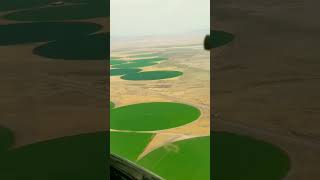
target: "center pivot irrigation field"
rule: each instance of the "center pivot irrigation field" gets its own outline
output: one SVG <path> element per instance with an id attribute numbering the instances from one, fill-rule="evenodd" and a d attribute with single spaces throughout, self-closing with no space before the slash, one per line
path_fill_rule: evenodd
<path id="1" fill-rule="evenodd" d="M 115 102 L 110 102 L 110 106 L 111 120 L 110 124 L 111 132 L 111 138 L 110 146 L 111 152 L 130 160 L 143 167 L 169 180 L 182 180 L 186 179 L 195 180 L 201 179 L 206 180 L 210 180 L 210 174 L 218 180 L 240 179 L 247 180 L 257 180 L 255 179 L 267 180 L 271 179 L 280 180 L 287 174 L 289 167 L 289 160 L 286 154 L 280 149 L 268 143 L 248 137 L 225 132 L 213 132 L 211 141 L 209 134 L 199 134 L 195 133 L 183 134 L 173 130 L 187 127 L 192 124 L 196 124 L 204 115 L 202 110 L 196 105 L 180 103 L 178 97 L 172 102 L 157 102 L 123 103 L 119 106 Z M 183 78 L 189 72 L 188 68 L 163 72 L 156 69 L 163 63 L 162 67 L 167 65 L 173 59 L 169 56 L 165 56 L 161 53 L 145 52 L 134 55 L 129 55 L 116 57 L 111 57 L 110 66 L 111 69 L 110 74 L 111 77 L 120 77 L 120 82 L 146 80 L 143 82 L 150 83 L 158 82 L 160 85 L 162 80 L 175 78 L 170 83 L 182 81 L 189 81 Z M 215 49 L 231 42 L 235 38 L 232 34 L 221 31 L 213 31 L 212 33 L 216 34 L 213 44 Z M 165 135 L 171 137 L 167 142 L 150 149 L 150 145 L 159 140 L 159 134 Z M 214 156 L 210 166 L 210 152 L 212 152 Z M 166 89 L 163 94 L 170 94 L 170 90 Z M 127 84 L 123 88 L 129 89 L 133 88 Z M 213 149 L 210 149 L 210 143 L 213 144 Z M 145 88 L 140 90 L 148 92 Z M 171 62 L 169 67 L 174 67 Z M 114 80 L 111 78 L 111 86 Z M 176 76 L 169 76 L 176 73 Z M 151 70 L 147 69 L 149 66 Z"/>
<path id="2" fill-rule="evenodd" d="M 110 102 L 111 112 L 110 116 L 111 118 L 110 126 L 111 130 L 110 144 L 111 152 L 130 160 L 168 180 L 197 179 L 209 179 L 210 175 L 210 140 L 209 136 L 203 137 L 196 137 L 176 142 L 172 142 L 144 154 L 144 152 L 150 142 L 155 139 L 156 134 L 162 132 L 189 124 L 197 120 L 201 115 L 201 111 L 197 108 L 191 105 L 177 102 L 145 102 L 125 105 L 118 107 L 116 103 Z M 179 77 L 184 75 L 183 71 L 168 68 L 165 70 L 158 70 L 157 66 L 170 61 L 170 58 L 160 53 L 148 52 L 120 57 L 111 57 L 110 64 L 110 77 L 118 77 L 124 81 L 146 81 L 146 83 L 175 78 L 173 81 L 179 81 Z M 130 89 L 131 86 L 122 88 Z M 197 164 L 197 168 L 193 167 Z M 193 172 L 192 174 L 185 172 Z"/>
<path id="3" fill-rule="evenodd" d="M 163 57 L 152 57 L 153 54 L 148 54 L 150 57 L 144 55 L 138 56 L 133 56 L 128 58 L 134 58 L 134 60 L 128 60 L 124 58 L 111 57 L 110 63 L 111 67 L 110 74 L 112 76 L 121 76 L 121 79 L 128 80 L 155 80 L 171 78 L 179 76 L 181 76 L 183 73 L 179 71 L 165 71 L 161 70 L 145 71 L 142 68 L 156 65 L 162 62 L 167 60 L 167 58 Z M 138 58 L 143 58 L 141 59 L 136 59 Z"/>

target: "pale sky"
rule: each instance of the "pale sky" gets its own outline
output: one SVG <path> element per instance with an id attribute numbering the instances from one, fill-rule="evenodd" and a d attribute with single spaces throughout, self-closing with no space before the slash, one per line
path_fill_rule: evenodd
<path id="1" fill-rule="evenodd" d="M 210 0 L 111 0 L 110 15 L 110 21 L 111 37 L 124 36 L 142 36 L 146 35 L 169 34 L 188 33 L 186 32 L 201 30 L 206 30 L 210 31 Z"/>

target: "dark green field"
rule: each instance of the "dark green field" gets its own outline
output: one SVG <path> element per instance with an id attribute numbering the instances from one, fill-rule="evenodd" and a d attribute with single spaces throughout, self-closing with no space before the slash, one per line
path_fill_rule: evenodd
<path id="1" fill-rule="evenodd" d="M 128 68 L 130 69 L 110 69 L 110 76 L 117 76 L 129 74 L 133 73 L 137 73 L 143 70 L 141 69 L 132 69 Z"/>
<path id="2" fill-rule="evenodd" d="M 85 36 L 98 31 L 103 27 L 100 25 L 92 23 L 76 22 L 40 22 L 38 23 L 20 23 L 5 25 L 0 25 L 0 32 L 1 36 L 0 41 L 0 45 L 12 45 L 29 43 L 44 42 L 59 40 L 62 41 L 65 39 L 74 39 Z"/>
<path id="3" fill-rule="evenodd" d="M 71 4 L 65 4 L 57 6 L 52 6 L 22 10 L 11 13 L 4 16 L 4 18 L 12 20 L 25 21 L 50 21 L 65 20 L 84 19 L 88 19 L 102 17 L 109 17 L 109 5 L 108 1 L 102 0 L 74 0 L 70 1 L 64 1 L 65 3 L 72 2 Z M 48 5 L 48 0 L 33 0 L 33 2 L 28 5 L 22 1 L 21 2 L 15 1 L 17 2 L 15 6 L 16 8 L 19 7 L 23 8 L 26 7 L 38 7 Z M 8 2 L 6 9 L 10 9 L 10 7 L 15 5 Z"/>
<path id="4" fill-rule="evenodd" d="M 99 34 L 70 37 L 66 37 L 65 39 L 60 39 L 56 41 L 50 42 L 38 47 L 33 50 L 34 54 L 53 59 L 74 60 L 106 60 L 109 53 L 108 52 L 109 46 L 108 39 L 109 33 L 99 33 Z"/>
<path id="5" fill-rule="evenodd" d="M 286 153 L 280 149 L 268 143 L 262 141 L 256 140 L 252 138 L 229 133 L 221 132 L 216 132 L 211 135 L 213 140 L 211 143 L 213 143 L 213 160 L 212 165 L 213 169 L 212 173 L 213 177 L 217 180 L 229 180 L 233 179 L 242 180 L 282 180 L 287 174 L 290 168 L 290 161 Z"/>
<path id="6" fill-rule="evenodd" d="M 131 80 L 135 81 L 142 80 L 154 80 L 167 79 L 180 76 L 184 74 L 183 73 L 179 71 L 144 71 L 138 68 L 140 68 L 157 65 L 157 64 L 162 62 L 163 61 L 168 60 L 168 58 L 162 57 L 157 57 L 138 59 L 128 61 L 120 59 L 120 58 L 111 57 L 110 64 L 111 65 L 110 74 L 112 76 L 121 76 L 121 79 L 126 80 Z M 133 57 L 145 57 L 143 53 L 142 55 L 136 55 Z"/>
<path id="7" fill-rule="evenodd" d="M 58 179 L 63 180 L 77 179 L 77 180 L 100 179 L 104 179 L 107 177 L 106 164 L 107 152 L 106 145 L 107 137 L 106 132 L 101 132 L 64 137 L 36 143 L 15 149 L 8 150 L 8 142 L 12 143 L 12 139 L 7 130 L 0 129 L 1 148 L 7 148 L 0 151 L 0 179 L 11 180 L 54 180 Z"/>
<path id="8" fill-rule="evenodd" d="M 156 80 L 172 78 L 177 77 L 182 75 L 183 73 L 179 71 L 145 71 L 143 72 L 133 73 L 129 73 L 121 77 L 121 79 L 128 80 L 137 80 L 135 81 L 142 80 Z"/>

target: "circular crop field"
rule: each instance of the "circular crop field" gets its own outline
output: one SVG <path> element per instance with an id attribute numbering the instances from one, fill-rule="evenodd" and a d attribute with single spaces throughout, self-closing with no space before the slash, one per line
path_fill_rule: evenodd
<path id="1" fill-rule="evenodd" d="M 290 162 L 288 156 L 280 149 L 268 143 L 251 138 L 246 136 L 242 136 L 229 133 L 221 132 L 216 132 L 212 134 L 213 138 L 212 137 L 213 151 L 212 149 L 213 156 L 213 160 L 212 164 L 213 168 L 212 176 L 217 180 L 228 180 L 232 179 L 243 180 L 282 180 L 287 174 L 289 170 L 290 166 Z"/>
<path id="2" fill-rule="evenodd" d="M 152 152 L 145 156 L 142 160 L 138 161 L 138 164 L 168 180 L 210 180 L 210 137 L 199 137 L 176 142 L 162 147 Z M 218 180 L 218 178 L 214 178 Z"/>
<path id="3" fill-rule="evenodd" d="M 52 6 L 34 9 L 31 9 L 18 11 L 5 15 L 4 18 L 12 20 L 25 21 L 53 21 L 62 20 L 83 19 L 87 19 L 101 17 L 109 17 L 109 5 L 107 1 L 101 0 L 94 0 L 90 1 L 72 4 L 68 4 L 57 6 Z"/>
<path id="4" fill-rule="evenodd" d="M 183 73 L 179 71 L 147 71 L 143 72 L 133 73 L 127 74 L 121 77 L 121 79 L 128 80 L 134 80 L 138 81 L 139 80 L 154 80 L 165 79 L 177 77 L 182 75 Z"/>
<path id="5" fill-rule="evenodd" d="M 166 102 L 154 102 L 150 103 L 133 104 L 112 109 L 110 113 L 110 126 L 112 129 L 123 130 L 148 131 L 155 130 L 160 130 L 177 127 L 191 122 L 196 120 L 200 115 L 200 111 L 196 108 L 189 105 L 176 103 Z"/>
<path id="6" fill-rule="evenodd" d="M 138 156 L 140 155 L 151 140 L 153 138 L 153 134 L 141 133 L 137 133 L 115 132 L 111 132 L 110 135 L 110 149 L 111 153 L 113 153 L 126 159 L 133 161 L 133 162 L 137 160 Z"/>
<path id="7" fill-rule="evenodd" d="M 53 179 L 66 180 L 75 179 L 79 180 L 98 179 L 103 179 L 107 178 L 106 169 L 107 148 L 106 144 L 107 138 L 106 132 L 99 132 L 95 133 L 86 134 L 64 137 L 56 139 L 40 142 L 15 149 L 10 150 L 1 157 L 0 168 L 0 179 L 11 180 L 21 180 L 25 179 L 40 180 L 48 179 L 49 180 Z"/>
<path id="8" fill-rule="evenodd" d="M 111 69 L 110 72 L 110 76 L 118 76 L 127 74 L 136 73 L 141 71 L 141 69 Z"/>
<path id="9" fill-rule="evenodd" d="M 158 64 L 155 62 L 149 62 L 145 61 L 139 62 L 130 61 L 130 62 L 123 64 L 114 65 L 111 67 L 116 68 L 137 68 L 151 66 Z"/>
<path id="10" fill-rule="evenodd" d="M 0 45 L 12 45 L 25 43 L 44 42 L 56 40 L 70 39 L 76 39 L 77 37 L 86 35 L 100 30 L 101 26 L 97 24 L 92 23 L 74 22 L 40 22 L 38 23 L 21 23 L 4 25 L 0 25 L 0 32 L 1 36 L 0 41 Z"/>
<path id="11" fill-rule="evenodd" d="M 108 38 L 109 38 L 108 34 L 104 33 L 99 33 L 101 34 L 96 34 L 88 36 L 81 36 L 63 39 L 47 43 L 34 49 L 34 53 L 41 56 L 50 58 L 54 59 L 75 60 L 103 60 L 107 59 L 108 53 L 107 49 L 109 48 Z"/>

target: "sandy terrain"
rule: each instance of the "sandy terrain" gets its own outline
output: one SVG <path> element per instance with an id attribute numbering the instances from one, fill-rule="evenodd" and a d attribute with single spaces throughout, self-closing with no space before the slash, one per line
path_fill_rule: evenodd
<path id="1" fill-rule="evenodd" d="M 164 55 L 168 55 L 169 59 L 157 65 L 144 68 L 144 70 L 177 70 L 184 73 L 182 76 L 170 79 L 147 81 L 127 81 L 123 80 L 118 77 L 111 77 L 111 91 L 110 99 L 115 103 L 117 107 L 132 104 L 146 102 L 175 102 L 189 104 L 201 110 L 201 115 L 199 119 L 186 125 L 176 128 L 158 131 L 154 131 L 156 135 L 146 148 L 144 152 L 140 155 L 140 158 L 155 149 L 166 144 L 180 140 L 194 137 L 207 136 L 210 134 L 210 70 L 209 72 L 210 63 L 209 58 L 210 54 L 199 47 L 203 47 L 200 43 L 197 47 L 192 46 L 183 48 L 167 48 L 163 51 Z M 124 57 L 128 54 L 118 52 L 116 53 L 112 53 L 112 56 L 120 56 Z M 142 49 L 145 51 L 153 52 L 154 48 Z"/>
<path id="2" fill-rule="evenodd" d="M 291 160 L 291 169 L 286 180 L 318 180 L 320 176 L 319 168 L 320 164 L 320 103 L 319 87 L 320 76 L 319 71 L 320 65 L 319 60 L 318 43 L 320 39 L 320 23 L 314 19 L 319 13 L 317 6 L 319 2 L 314 0 L 300 1 L 254 1 L 216 0 L 214 4 L 212 23 L 212 29 L 226 31 L 235 35 L 235 40 L 227 46 L 212 51 L 212 59 L 214 111 L 217 116 L 212 126 L 214 130 L 222 130 L 244 134 L 264 140 L 278 146 L 287 152 Z"/>
<path id="3" fill-rule="evenodd" d="M 0 46 L 0 71 L 1 87 L 0 92 L 1 96 L 0 101 L 0 125 L 10 128 L 14 133 L 16 140 L 15 146 L 19 146 L 35 142 L 53 138 L 82 133 L 93 132 L 107 129 L 107 124 L 106 120 L 107 116 L 106 78 L 106 61 L 71 61 L 55 60 L 49 59 L 32 54 L 32 49 L 41 43 L 26 44 L 7 46 Z M 97 18 L 89 20 L 82 20 L 85 22 L 94 22 L 100 24 L 105 27 L 100 31 L 109 32 L 109 27 L 108 18 Z M 16 23 L 13 21 L 9 21 L 1 19 L 0 24 Z"/>

